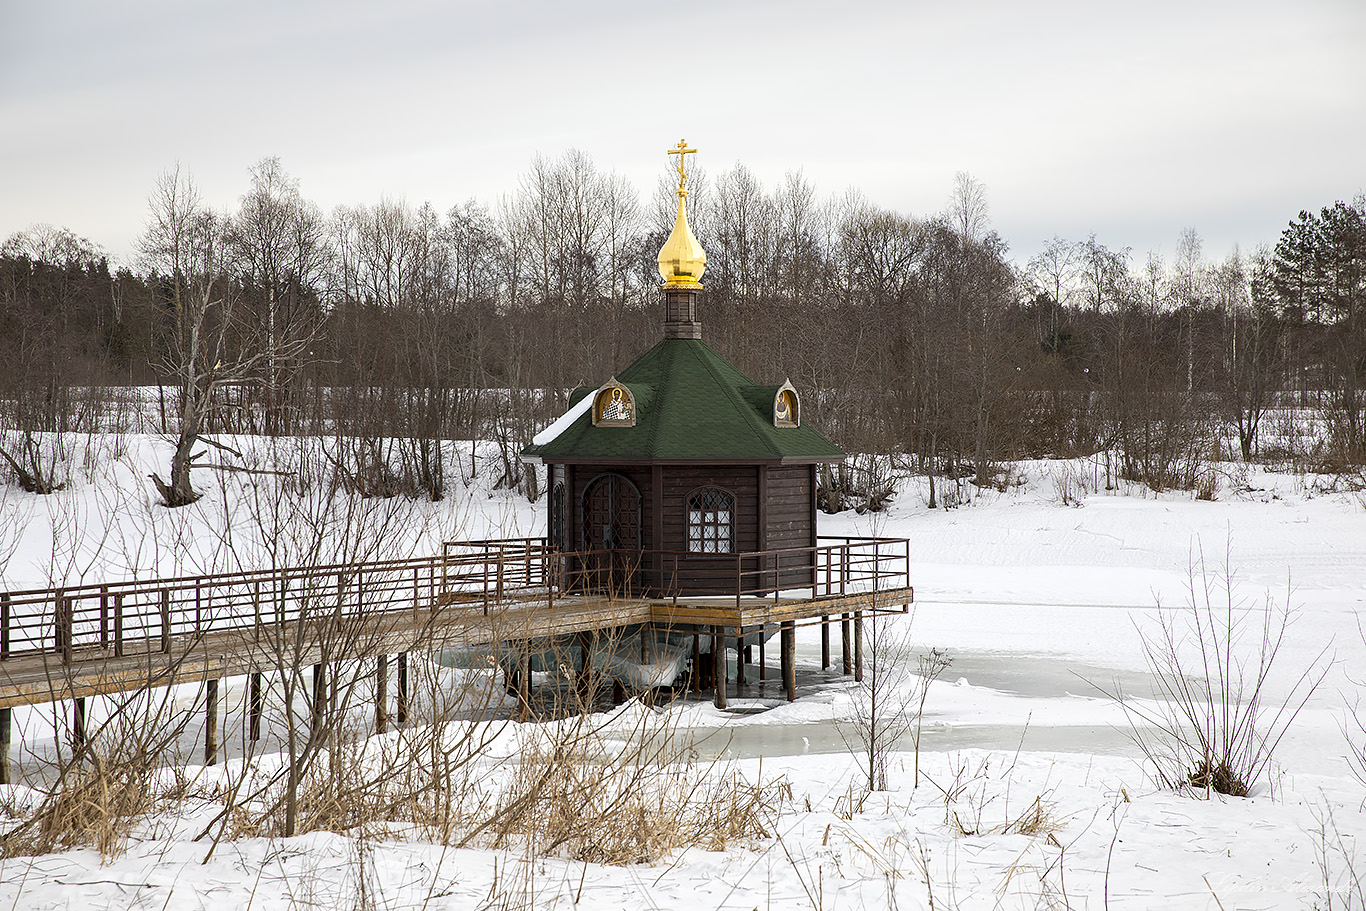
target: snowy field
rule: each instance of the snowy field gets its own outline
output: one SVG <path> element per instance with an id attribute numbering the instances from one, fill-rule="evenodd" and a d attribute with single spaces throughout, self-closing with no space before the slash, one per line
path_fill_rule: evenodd
<path id="1" fill-rule="evenodd" d="M 853 681 L 821 669 L 818 630 L 798 631 L 798 701 L 783 702 L 774 647 L 768 679 L 733 691 L 727 712 L 695 698 L 654 709 L 633 701 L 599 718 L 603 740 L 662 725 L 687 742 L 688 771 L 661 767 L 659 775 L 721 776 L 773 788 L 763 830 L 730 840 L 724 849 L 678 848 L 649 863 L 601 865 L 516 842 L 453 848 L 408 828 L 226 839 L 205 864 L 207 845 L 195 839 L 222 805 L 217 792 L 242 771 L 242 684 L 231 680 L 224 694 L 224 763 L 167 770 L 183 783 L 184 800 L 139 822 L 123 853 L 104 858 L 90 847 L 0 860 L 0 908 L 508 908 L 659 909 L 878 908 L 1361 908 L 1366 867 L 1366 791 L 1347 760 L 1363 738 L 1353 719 L 1366 661 L 1361 625 L 1366 594 L 1366 503 L 1360 493 L 1333 490 L 1329 480 L 1226 466 L 1216 501 L 1125 486 L 1107 492 L 1091 463 L 1032 462 L 1015 465 L 1016 485 L 976 493 L 957 509 L 927 509 L 922 479 L 908 479 L 886 514 L 821 516 L 820 533 L 909 537 L 916 605 L 881 634 L 904 648 L 907 670 L 932 649 L 945 650 L 953 663 L 925 694 L 917 787 L 912 742 L 903 737 L 888 766 L 888 790 L 869 793 L 856 735 L 859 693 Z M 255 560 L 309 546 L 259 517 L 279 477 L 198 469 L 194 483 L 207 497 L 170 515 L 155 505 L 146 473 L 167 460 L 161 441 L 123 436 L 116 451 L 90 453 L 62 492 L 42 499 L 6 486 L 0 494 L 0 555 L 4 589 L 252 566 Z M 1164 788 L 1128 736 L 1125 712 L 1101 690 L 1152 696 L 1142 638 L 1159 634 L 1163 618 L 1182 630 L 1192 602 L 1237 617 L 1245 634 L 1237 654 L 1256 661 L 1262 619 L 1289 608 L 1289 622 L 1263 697 L 1262 719 L 1270 719 L 1306 668 L 1327 671 L 1246 798 Z M 453 467 L 450 496 L 440 504 L 397 502 L 357 520 L 380 541 L 321 524 L 307 526 L 337 551 L 369 558 L 433 554 L 443 539 L 542 534 L 544 507 L 488 488 L 487 474 L 465 485 Z M 53 760 L 53 710 L 15 710 L 15 768 L 37 783 Z M 539 727 L 508 722 L 498 728 L 477 767 L 488 783 L 501 780 Z M 39 798 L 36 789 L 0 787 L 0 827 Z M 432 666 L 419 671 L 438 681 L 479 675 Z M 400 742 L 392 732 L 372 739 L 375 751 Z M 183 755 L 193 758 L 198 731 L 185 732 Z M 509 705 L 494 686 L 495 709 L 506 718 Z M 281 761 L 267 753 L 252 760 L 262 768 Z"/>

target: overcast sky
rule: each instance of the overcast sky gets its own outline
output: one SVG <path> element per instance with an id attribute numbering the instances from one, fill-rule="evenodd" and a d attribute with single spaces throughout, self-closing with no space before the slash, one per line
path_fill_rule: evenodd
<path id="1" fill-rule="evenodd" d="M 1276 239 L 1290 217 L 1366 190 L 1366 3 L 1361 0 L 1134 0 L 1125 4 L 1024 0 L 965 2 L 502 3 L 245 0 L 214 4 L 178 0 L 0 0 L 0 239 L 40 221 L 67 226 L 125 260 L 132 252 L 156 175 L 178 162 L 194 176 L 211 205 L 235 209 L 253 163 L 273 154 L 322 210 L 389 197 L 446 208 L 472 197 L 488 204 L 515 188 L 534 156 L 581 148 L 601 169 L 625 175 L 647 200 L 680 137 L 701 150 L 696 162 L 714 175 L 741 161 L 770 188 L 799 169 L 823 197 L 857 186 L 875 203 L 919 217 L 944 209 L 957 171 L 968 171 L 986 186 L 992 224 L 1022 261 L 1054 234 L 1076 241 L 1093 232 L 1109 246 L 1172 254 L 1182 228 L 1197 228 L 1211 257 Z"/>

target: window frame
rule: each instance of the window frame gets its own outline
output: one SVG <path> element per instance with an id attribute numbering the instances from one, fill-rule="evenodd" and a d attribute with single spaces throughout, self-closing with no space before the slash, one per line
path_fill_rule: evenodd
<path id="1" fill-rule="evenodd" d="M 736 512 L 739 499 L 733 491 L 716 485 L 704 485 L 689 492 L 684 498 L 684 546 L 689 556 L 705 557 L 728 556 L 736 553 Z M 721 502 L 705 503 L 703 497 L 719 497 Z"/>

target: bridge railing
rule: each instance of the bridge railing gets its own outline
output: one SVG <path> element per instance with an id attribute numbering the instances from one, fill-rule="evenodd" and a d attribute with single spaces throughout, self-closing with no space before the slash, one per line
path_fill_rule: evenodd
<path id="1" fill-rule="evenodd" d="M 635 550 L 562 552 L 540 538 L 447 542 L 438 557 L 228 573 L 0 593 L 0 660 L 43 653 L 55 654 L 68 664 L 76 653 L 99 649 L 115 657 L 144 652 L 170 652 L 176 640 L 223 632 L 249 631 L 258 638 L 289 622 L 379 616 L 411 610 L 418 622 L 422 611 L 458 606 L 481 607 L 484 615 L 516 603 L 543 601 L 553 608 L 557 599 L 580 594 L 615 597 L 679 598 L 702 595 L 733 597 L 737 608 L 746 598 L 805 595 L 820 598 L 890 590 L 909 585 L 909 544 L 905 538 L 821 538 L 816 546 L 725 554 Z"/>
<path id="2" fill-rule="evenodd" d="M 117 658 L 137 652 L 170 652 L 175 639 L 236 630 L 251 631 L 257 636 L 285 622 L 420 610 L 433 604 L 441 584 L 443 561 L 437 557 L 304 567 L 97 584 L 0 593 L 0 660 L 41 653 L 57 654 L 68 664 L 76 652 L 99 648 Z"/>

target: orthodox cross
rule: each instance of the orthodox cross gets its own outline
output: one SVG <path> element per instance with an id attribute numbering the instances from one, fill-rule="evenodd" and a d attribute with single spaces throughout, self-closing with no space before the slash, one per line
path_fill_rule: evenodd
<path id="1" fill-rule="evenodd" d="M 685 140 L 681 140 L 676 148 L 668 150 L 668 154 L 679 156 L 676 170 L 679 176 L 679 192 L 685 192 L 685 158 L 686 154 L 693 154 L 699 151 L 695 148 L 687 148 Z"/>

